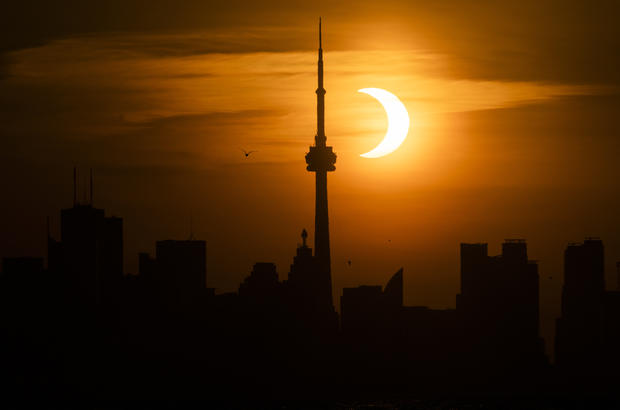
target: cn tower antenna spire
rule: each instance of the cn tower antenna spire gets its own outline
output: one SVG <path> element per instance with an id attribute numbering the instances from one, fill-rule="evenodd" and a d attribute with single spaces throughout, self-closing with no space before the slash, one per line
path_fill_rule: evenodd
<path id="1" fill-rule="evenodd" d="M 322 49 L 322 35 L 321 30 L 322 32 L 321 25 L 321 16 L 319 19 L 319 49 Z"/>
<path id="2" fill-rule="evenodd" d="M 320 17 L 319 22 L 319 38 L 318 61 L 318 86 L 316 91 L 317 97 L 317 134 L 315 140 L 316 147 L 326 147 L 326 139 L 324 127 L 324 97 L 326 92 L 323 85 L 323 61 L 322 38 L 322 23 Z"/>

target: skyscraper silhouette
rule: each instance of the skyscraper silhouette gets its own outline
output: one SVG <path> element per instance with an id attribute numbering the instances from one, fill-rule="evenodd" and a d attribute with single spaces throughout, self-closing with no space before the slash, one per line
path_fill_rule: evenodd
<path id="1" fill-rule="evenodd" d="M 463 340 L 477 366 L 487 363 L 491 366 L 500 363 L 522 369 L 528 365 L 539 366 L 546 361 L 544 354 L 544 343 L 539 334 L 539 285 L 538 264 L 534 261 L 528 260 L 527 245 L 523 239 L 507 239 L 502 245 L 502 254 L 497 256 L 489 256 L 487 243 L 461 244 L 461 292 L 457 297 L 457 309 L 464 331 Z"/>
<path id="2" fill-rule="evenodd" d="M 587 238 L 582 244 L 571 244 L 566 248 L 564 256 L 564 282 L 562 290 L 562 314 L 556 324 L 556 363 L 562 368 L 579 372 L 597 365 L 601 358 L 601 307 L 605 289 L 604 264 L 604 248 L 601 239 Z"/>
<path id="3" fill-rule="evenodd" d="M 92 171 L 90 177 L 90 200 L 86 203 L 79 203 L 78 198 L 77 169 L 74 169 L 74 190 L 73 207 L 61 210 L 61 241 L 56 241 L 48 235 L 48 262 L 49 270 L 62 275 L 65 289 L 72 291 L 74 295 L 85 302 L 92 304 L 114 301 L 121 285 L 123 278 L 123 218 L 105 216 L 105 210 L 93 207 L 93 186 Z"/>
<path id="4" fill-rule="evenodd" d="M 319 21 L 318 77 L 317 100 L 317 133 L 315 137 L 315 145 L 311 147 L 305 157 L 308 171 L 316 173 L 316 197 L 315 220 L 315 256 L 321 277 L 324 298 L 332 303 L 331 269 L 327 192 L 327 172 L 335 170 L 336 157 L 331 146 L 326 146 L 326 138 L 324 128 L 324 96 L 326 92 L 323 86 L 323 56 L 321 32 L 321 21 Z"/>

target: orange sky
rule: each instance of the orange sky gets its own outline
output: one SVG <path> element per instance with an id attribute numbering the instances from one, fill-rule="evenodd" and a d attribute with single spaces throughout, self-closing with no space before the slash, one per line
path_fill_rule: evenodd
<path id="1" fill-rule="evenodd" d="M 316 24 L 319 13 L 324 19 L 326 133 L 338 156 L 337 171 L 328 176 L 335 294 L 344 286 L 382 284 L 401 266 L 405 267 L 406 304 L 453 307 L 458 287 L 458 243 L 469 241 L 489 242 L 491 252 L 497 253 L 503 238 L 527 238 L 531 258 L 540 260 L 543 331 L 549 345 L 553 319 L 558 315 L 563 249 L 568 242 L 599 235 L 605 241 L 608 266 L 608 287 L 616 287 L 613 265 L 620 258 L 618 162 L 620 151 L 618 34 L 606 2 L 589 9 L 557 2 L 503 5 L 481 2 L 439 2 L 429 5 L 394 1 L 304 5 L 274 1 L 259 8 L 249 2 L 232 2 L 229 6 L 206 2 L 156 2 L 146 11 L 136 2 L 110 2 L 95 11 L 70 1 L 65 9 L 43 5 L 31 14 L 32 21 L 19 21 L 23 13 L 7 14 L 5 43 L 0 44 L 0 157 L 2 181 L 0 256 L 43 255 L 45 215 L 52 215 L 52 228 L 58 232 L 58 208 L 71 206 L 71 167 L 96 168 L 96 205 L 125 218 L 126 269 L 137 271 L 137 251 L 153 251 L 155 240 L 189 236 L 191 218 L 195 237 L 208 240 L 208 284 L 222 291 L 234 290 L 256 261 L 276 261 L 281 278 L 285 278 L 302 228 L 313 227 L 313 176 L 305 170 L 304 155 L 315 133 Z M 386 126 L 385 113 L 379 103 L 355 90 L 375 86 L 395 93 L 407 107 L 412 121 L 408 138 L 398 151 L 379 160 L 358 157 L 380 141 Z M 246 161 L 240 147 L 259 151 Z"/>

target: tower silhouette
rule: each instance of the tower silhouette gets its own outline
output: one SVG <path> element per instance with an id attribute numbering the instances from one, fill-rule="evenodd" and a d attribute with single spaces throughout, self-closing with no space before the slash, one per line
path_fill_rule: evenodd
<path id="1" fill-rule="evenodd" d="M 315 256 L 320 273 L 323 277 L 323 283 L 326 298 L 332 300 L 331 277 L 331 266 L 328 211 L 327 194 L 327 172 L 335 170 L 336 157 L 331 146 L 326 146 L 326 138 L 324 128 L 324 97 L 326 92 L 323 86 L 323 56 L 321 30 L 321 20 L 319 20 L 318 78 L 317 99 L 317 132 L 315 138 L 315 145 L 311 147 L 305 157 L 307 165 L 307 170 L 316 174 L 315 232 Z"/>

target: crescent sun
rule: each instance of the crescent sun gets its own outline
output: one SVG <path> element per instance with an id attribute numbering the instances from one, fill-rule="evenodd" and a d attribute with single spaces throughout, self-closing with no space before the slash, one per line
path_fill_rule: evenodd
<path id="1" fill-rule="evenodd" d="M 386 155 L 396 150 L 404 141 L 408 133 L 410 121 L 408 113 L 402 102 L 393 94 L 385 90 L 377 88 L 364 88 L 357 91 L 369 95 L 373 97 L 381 103 L 386 112 L 388 120 L 388 126 L 387 131 L 383 139 L 375 148 L 370 151 L 360 155 L 366 158 L 378 158 Z"/>

